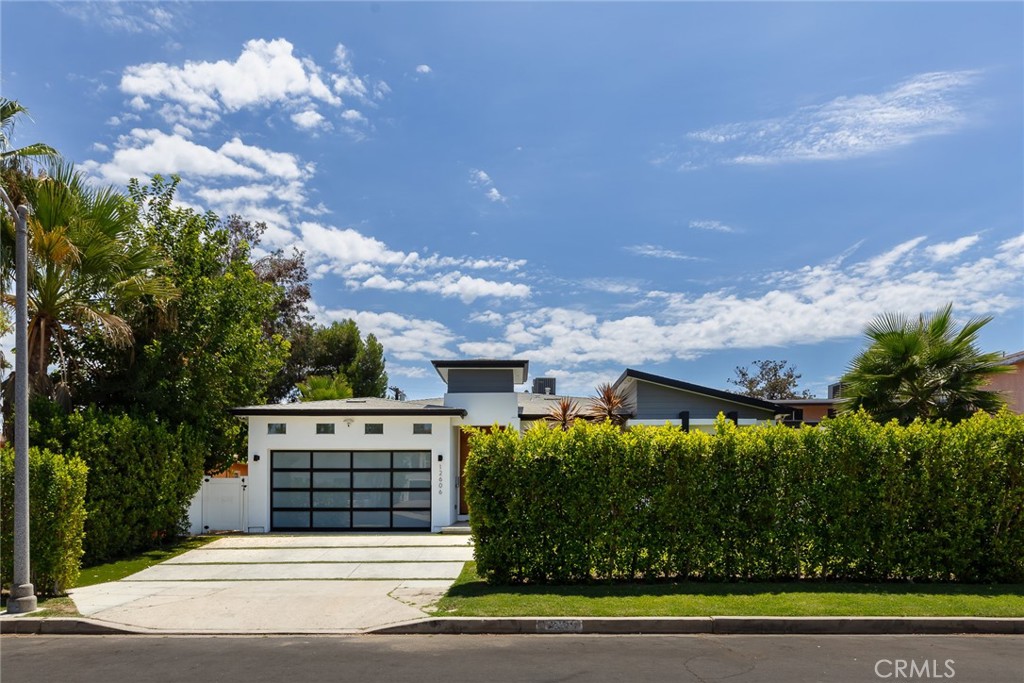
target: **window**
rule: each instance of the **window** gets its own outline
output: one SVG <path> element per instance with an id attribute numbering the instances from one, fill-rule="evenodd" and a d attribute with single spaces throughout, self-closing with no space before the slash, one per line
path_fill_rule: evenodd
<path id="1" fill-rule="evenodd" d="M 366 423 L 364 426 L 364 434 L 384 434 L 383 424 L 381 423 Z"/>
<path id="2" fill-rule="evenodd" d="M 335 423 L 316 423 L 316 434 L 335 434 Z"/>
<path id="3" fill-rule="evenodd" d="M 413 423 L 413 434 L 425 434 L 427 435 L 432 434 L 432 423 Z"/>
<path id="4" fill-rule="evenodd" d="M 267 433 L 272 435 L 277 434 L 286 434 L 286 423 L 268 423 Z"/>

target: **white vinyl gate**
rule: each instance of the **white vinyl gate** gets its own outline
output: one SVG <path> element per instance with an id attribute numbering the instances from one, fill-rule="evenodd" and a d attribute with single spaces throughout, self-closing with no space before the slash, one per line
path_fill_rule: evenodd
<path id="1" fill-rule="evenodd" d="M 194 535 L 226 531 L 236 531 L 244 529 L 246 501 L 247 477 L 222 478 L 205 476 L 201 488 L 192 501 L 189 512 L 190 532 Z"/>

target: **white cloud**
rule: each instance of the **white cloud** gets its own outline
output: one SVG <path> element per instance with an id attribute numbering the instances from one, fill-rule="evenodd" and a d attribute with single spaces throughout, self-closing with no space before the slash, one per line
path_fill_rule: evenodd
<path id="1" fill-rule="evenodd" d="M 958 256 L 975 244 L 980 240 L 980 236 L 976 234 L 960 238 L 951 242 L 941 243 L 929 246 L 925 248 L 925 252 L 935 261 L 944 261 Z"/>
<path id="2" fill-rule="evenodd" d="M 920 238 L 898 244 L 883 253 L 846 266 L 839 260 L 773 274 L 755 291 L 740 293 L 729 288 L 696 295 L 671 292 L 650 292 L 643 303 L 651 313 L 616 317 L 601 317 L 586 311 L 554 306 L 501 314 L 478 314 L 477 320 L 504 327 L 504 340 L 516 344 L 519 354 L 536 362 L 566 368 L 591 363 L 612 363 L 618 366 L 691 359 L 723 349 L 751 349 L 819 342 L 859 336 L 867 323 L 883 312 L 902 311 L 912 315 L 933 311 L 951 301 L 957 315 L 995 314 L 1021 308 L 1020 283 L 1024 277 L 1024 235 L 1000 242 L 993 254 L 968 261 L 934 261 Z"/>
<path id="3" fill-rule="evenodd" d="M 191 137 L 193 132 L 188 128 L 180 123 L 175 123 L 172 130 L 174 134 L 184 138 Z"/>
<path id="4" fill-rule="evenodd" d="M 506 358 L 515 355 L 515 345 L 505 342 L 492 340 L 483 342 L 466 342 L 458 345 L 459 351 L 465 356 L 476 358 Z"/>
<path id="5" fill-rule="evenodd" d="M 634 279 L 614 278 L 589 278 L 580 282 L 585 288 L 610 294 L 636 294 L 640 292 L 640 282 Z"/>
<path id="6" fill-rule="evenodd" d="M 397 279 L 391 279 L 379 274 L 375 274 L 361 283 L 357 283 L 356 286 L 363 288 L 389 290 L 393 291 L 405 289 L 407 285 L 404 281 Z"/>
<path id="7" fill-rule="evenodd" d="M 86 23 L 99 25 L 108 30 L 135 34 L 144 33 L 164 33 L 179 30 L 183 24 L 187 23 L 184 14 L 184 6 L 173 3 L 159 3 L 154 2 L 132 3 L 97 2 L 86 1 L 57 4 L 61 11 Z"/>
<path id="8" fill-rule="evenodd" d="M 469 180 L 470 185 L 484 190 L 484 195 L 489 201 L 494 202 L 507 203 L 507 197 L 500 192 L 495 186 L 493 180 L 488 173 L 480 169 L 470 169 Z"/>
<path id="9" fill-rule="evenodd" d="M 687 255 L 680 252 L 656 245 L 647 244 L 624 246 L 625 250 L 636 255 L 647 257 L 677 260 L 694 261 L 704 260 L 701 258 Z"/>
<path id="10" fill-rule="evenodd" d="M 232 177 L 251 180 L 267 177 L 296 180 L 311 172 L 310 166 L 300 166 L 298 158 L 292 154 L 275 152 L 246 144 L 236 137 L 215 150 L 187 139 L 179 134 L 168 134 L 156 129 L 137 128 L 119 138 L 112 158 L 106 162 L 86 161 L 82 168 L 108 183 L 126 184 L 131 177 L 144 178 L 157 173 L 168 175 L 176 173 L 191 177 L 212 178 Z"/>
<path id="11" fill-rule="evenodd" d="M 301 241 L 307 252 L 307 260 L 314 266 L 321 264 L 327 265 L 331 270 L 343 275 L 348 267 L 363 263 L 398 266 L 416 255 L 388 248 L 386 244 L 372 237 L 367 236 L 351 228 L 340 229 L 332 226 L 326 226 L 315 222 L 307 221 L 300 224 Z"/>
<path id="12" fill-rule="evenodd" d="M 120 85 L 122 92 L 145 99 L 156 99 L 179 103 L 193 113 L 224 110 L 231 111 L 250 106 L 293 101 L 297 98 L 309 98 L 340 106 L 341 101 L 322 80 L 316 65 L 293 54 L 294 46 L 285 39 L 269 40 L 255 39 L 246 42 L 239 57 L 233 62 L 222 60 L 216 62 L 186 61 L 182 67 L 160 62 L 126 67 Z"/>
<path id="13" fill-rule="evenodd" d="M 105 144 L 99 142 L 94 142 L 91 146 L 92 151 L 104 152 L 109 152 L 109 147 Z"/>
<path id="14" fill-rule="evenodd" d="M 416 73 L 421 74 L 429 74 L 433 72 L 430 66 L 425 64 L 421 64 L 415 67 Z"/>
<path id="15" fill-rule="evenodd" d="M 622 368 L 587 371 L 578 368 L 570 369 L 556 368 L 547 368 L 543 373 L 534 375 L 540 377 L 553 377 L 557 380 L 556 385 L 557 395 L 568 396 L 590 397 L 594 395 L 596 387 L 602 384 L 614 382 L 622 372 Z"/>
<path id="16" fill-rule="evenodd" d="M 456 341 L 456 335 L 443 324 L 433 320 L 412 318 L 391 312 L 380 313 L 347 309 L 327 310 L 315 307 L 314 316 L 321 323 L 351 319 L 355 321 L 363 334 L 374 333 L 384 346 L 387 360 L 396 359 L 402 361 L 425 361 L 433 358 L 448 357 L 453 355 L 448 346 Z"/>
<path id="17" fill-rule="evenodd" d="M 517 298 L 524 299 L 529 297 L 531 292 L 530 287 L 524 284 L 508 282 L 500 282 L 464 275 L 456 271 L 437 276 L 431 279 L 417 282 L 409 286 L 409 291 L 423 291 L 437 293 L 445 297 L 459 297 L 463 302 L 468 304 L 479 298 L 485 297 L 506 298 Z"/>
<path id="18" fill-rule="evenodd" d="M 681 170 L 698 168 L 709 163 L 764 164 L 791 162 L 849 159 L 882 152 L 906 145 L 926 137 L 951 133 L 963 127 L 969 121 L 969 109 L 963 101 L 968 88 L 979 76 L 979 72 L 965 70 L 918 74 L 880 93 L 838 97 L 824 103 L 801 108 L 785 116 L 765 120 L 731 123 L 691 132 L 687 136 L 692 144 L 657 155 L 656 163 L 675 162 Z"/>
<path id="19" fill-rule="evenodd" d="M 366 119 L 360 111 L 353 109 L 346 109 L 341 115 L 344 120 L 353 123 L 365 123 Z"/>
<path id="20" fill-rule="evenodd" d="M 314 109 L 308 109 L 303 111 L 292 114 L 290 118 L 293 123 L 299 128 L 305 130 L 311 130 L 322 127 L 325 122 L 325 117 Z"/>
<path id="21" fill-rule="evenodd" d="M 733 233 L 738 231 L 736 229 L 717 220 L 693 220 L 689 222 L 689 227 L 695 229 L 728 233 Z"/>

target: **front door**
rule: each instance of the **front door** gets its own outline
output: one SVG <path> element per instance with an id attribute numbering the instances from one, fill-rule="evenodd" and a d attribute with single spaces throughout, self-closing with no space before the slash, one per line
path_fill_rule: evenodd
<path id="1" fill-rule="evenodd" d="M 460 441 L 459 450 L 460 456 L 459 501 L 459 515 L 469 515 L 469 510 L 465 495 L 465 470 L 470 452 L 469 439 L 469 433 L 464 430 L 460 432 Z M 476 428 L 486 433 L 490 433 L 491 427 L 484 426 Z"/>

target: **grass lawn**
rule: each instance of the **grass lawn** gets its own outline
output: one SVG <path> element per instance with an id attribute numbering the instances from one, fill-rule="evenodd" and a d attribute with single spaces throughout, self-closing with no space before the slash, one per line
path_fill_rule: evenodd
<path id="1" fill-rule="evenodd" d="M 183 553 L 203 546 L 217 539 L 217 536 L 196 536 L 185 538 L 167 547 L 150 550 L 143 553 L 115 561 L 86 568 L 82 568 L 76 587 L 83 587 L 118 580 L 147 568 L 165 561 Z"/>
<path id="2" fill-rule="evenodd" d="M 563 586 L 526 585 L 522 586 L 490 586 L 476 576 L 475 562 L 468 562 L 456 582 L 436 606 L 435 616 L 855 616 L 961 616 L 1024 617 L 1024 584 L 999 585 L 927 584 L 892 583 L 884 584 L 805 582 L 749 583 L 722 583 L 688 582 L 595 584 Z"/>

